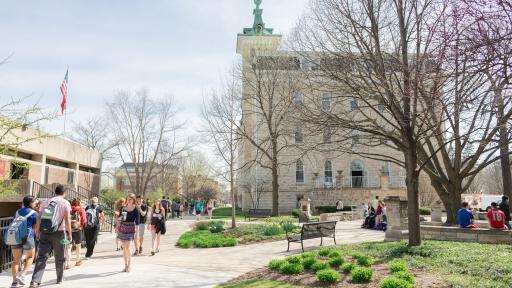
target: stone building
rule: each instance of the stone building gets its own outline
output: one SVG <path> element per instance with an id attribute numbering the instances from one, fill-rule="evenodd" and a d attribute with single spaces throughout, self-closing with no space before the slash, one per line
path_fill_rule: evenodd
<path id="1" fill-rule="evenodd" d="M 360 206 L 364 202 L 368 202 L 378 196 L 382 199 L 386 196 L 406 196 L 405 185 L 405 171 L 399 166 L 388 161 L 381 161 L 364 158 L 355 154 L 338 151 L 329 147 L 344 142 L 363 154 L 365 149 L 378 150 L 381 154 L 401 158 L 401 154 L 385 145 L 377 145 L 370 148 L 359 143 L 365 139 L 354 131 L 334 131 L 328 127 L 322 131 L 309 130 L 307 125 L 294 117 L 298 112 L 293 110 L 305 106 L 315 106 L 321 109 L 337 109 L 342 113 L 354 113 L 358 106 L 357 101 L 348 99 L 335 102 L 337 91 L 329 91 L 320 87 L 313 89 L 301 89 L 302 82 L 299 75 L 305 72 L 314 72 L 318 63 L 305 59 L 290 51 L 282 50 L 282 36 L 273 33 L 273 29 L 265 27 L 262 17 L 261 1 L 257 1 L 254 13 L 254 25 L 250 28 L 245 28 L 237 38 L 237 53 L 241 55 L 244 80 L 242 84 L 242 125 L 253 132 L 257 141 L 259 133 L 263 135 L 266 129 L 261 121 L 262 116 L 252 112 L 251 95 L 255 93 L 246 78 L 253 77 L 250 70 L 259 65 L 265 67 L 271 59 L 278 59 L 280 74 L 294 73 L 295 79 L 279 79 L 277 85 L 288 85 L 296 87 L 289 91 L 289 100 L 292 104 L 290 112 L 279 117 L 286 117 L 281 133 L 287 135 L 279 141 L 284 150 L 279 154 L 279 207 L 281 212 L 288 212 L 297 207 L 299 199 L 306 197 L 311 199 L 313 208 L 317 206 L 333 206 L 339 199 L 346 205 Z M 258 157 L 259 151 L 245 139 L 241 141 L 239 155 L 239 167 L 249 166 L 238 173 L 238 190 L 242 197 L 242 208 L 272 208 L 272 192 L 270 170 L 260 164 L 245 165 Z M 319 143 L 323 145 L 323 149 L 307 149 Z M 287 92 L 283 92 L 280 97 L 286 97 Z"/>
<path id="2" fill-rule="evenodd" d="M 137 182 L 142 183 L 148 182 L 147 185 L 146 193 L 156 192 L 160 192 L 164 195 L 172 195 L 181 193 L 181 178 L 179 175 L 177 167 L 170 165 L 163 167 L 159 164 L 155 164 L 150 175 L 148 174 L 150 169 L 149 163 L 139 163 L 137 166 L 139 175 L 137 175 L 135 163 L 127 162 L 115 169 L 114 186 L 116 190 L 128 193 L 136 191 L 135 187 Z"/>

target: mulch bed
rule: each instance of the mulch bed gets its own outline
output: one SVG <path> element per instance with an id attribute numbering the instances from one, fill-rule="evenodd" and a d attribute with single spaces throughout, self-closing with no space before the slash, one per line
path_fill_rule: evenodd
<path id="1" fill-rule="evenodd" d="M 378 287 L 378 283 L 384 278 L 390 275 L 388 266 L 382 264 L 376 264 L 371 267 L 373 271 L 373 279 L 371 283 L 359 284 L 354 284 L 350 282 L 350 275 L 340 272 L 342 279 L 338 283 L 331 285 L 324 284 L 318 280 L 314 273 L 310 271 L 306 271 L 298 275 L 283 275 L 272 271 L 267 268 L 258 269 L 245 274 L 229 282 L 230 283 L 235 283 L 246 280 L 255 279 L 268 279 L 287 283 L 299 286 L 310 287 L 330 287 L 373 288 Z M 438 287 L 442 288 L 451 286 L 444 283 L 438 275 L 430 274 L 420 270 L 414 269 L 410 269 L 410 271 L 416 278 L 415 288 L 427 288 Z"/>

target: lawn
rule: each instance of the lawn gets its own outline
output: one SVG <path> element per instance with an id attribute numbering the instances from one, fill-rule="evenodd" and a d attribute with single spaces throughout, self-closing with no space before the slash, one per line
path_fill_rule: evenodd
<path id="1" fill-rule="evenodd" d="M 258 242 L 271 241 L 286 239 L 285 231 L 297 232 L 299 228 L 293 223 L 294 219 L 290 217 L 275 217 L 266 219 L 264 223 L 246 224 L 240 224 L 234 229 L 223 229 L 227 224 L 222 221 L 204 221 L 196 223 L 193 231 L 189 231 L 180 236 L 176 246 L 183 248 L 204 248 L 225 247 L 234 246 L 238 244 L 245 244 Z"/>
<path id="2" fill-rule="evenodd" d="M 216 220 L 226 220 L 231 219 L 232 215 L 232 208 L 230 207 L 223 207 L 221 208 L 217 208 L 213 210 L 212 218 Z M 244 219 L 244 215 L 241 209 L 239 208 L 238 208 L 235 215 L 237 220 L 242 220 Z"/>
<path id="3" fill-rule="evenodd" d="M 323 287 L 332 283 L 333 287 L 361 287 L 359 283 L 366 283 L 364 287 L 418 287 L 512 287 L 512 252 L 509 245 L 499 245 L 442 241 L 424 241 L 422 246 L 411 248 L 407 247 L 406 242 L 377 242 L 332 246 L 328 248 L 322 248 L 280 260 L 276 259 L 270 262 L 268 269 L 260 269 L 245 275 L 233 283 L 240 285 L 226 287 L 259 287 L 257 286 L 246 286 L 245 281 L 253 279 L 264 280 L 278 280 L 289 284 L 310 287 Z"/>

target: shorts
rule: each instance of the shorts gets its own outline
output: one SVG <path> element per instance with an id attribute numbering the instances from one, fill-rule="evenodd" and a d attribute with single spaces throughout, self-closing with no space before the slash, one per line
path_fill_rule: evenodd
<path id="1" fill-rule="evenodd" d="M 144 236 L 145 228 L 145 224 L 139 224 L 138 227 L 139 237 L 143 237 Z"/>
<path id="2" fill-rule="evenodd" d="M 35 249 L 35 241 L 33 237 L 29 237 L 26 242 L 25 244 L 19 245 L 14 245 L 10 246 L 12 250 L 13 249 L 21 249 L 24 251 L 29 251 Z"/>
<path id="3" fill-rule="evenodd" d="M 203 212 L 199 210 L 200 211 L 196 210 L 195 213 L 197 215 L 199 215 Z"/>
<path id="4" fill-rule="evenodd" d="M 83 236 L 82 230 L 78 230 L 80 231 L 72 232 L 72 244 L 81 244 L 82 242 L 82 234 Z"/>

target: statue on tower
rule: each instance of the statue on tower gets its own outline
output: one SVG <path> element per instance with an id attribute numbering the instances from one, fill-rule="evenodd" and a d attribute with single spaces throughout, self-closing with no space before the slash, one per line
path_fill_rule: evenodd
<path id="1" fill-rule="evenodd" d="M 254 0 L 255 6 L 256 4 L 256 9 L 260 9 L 260 7 L 262 0 Z"/>

